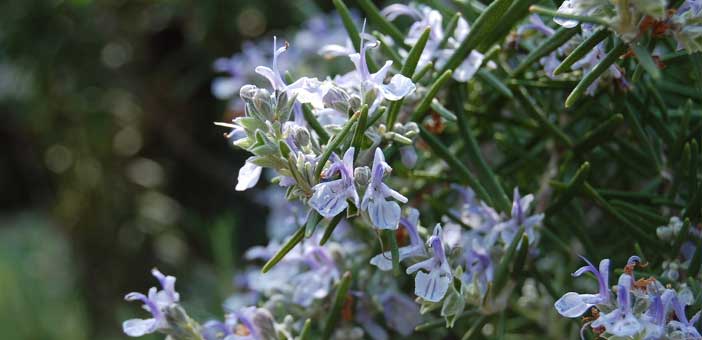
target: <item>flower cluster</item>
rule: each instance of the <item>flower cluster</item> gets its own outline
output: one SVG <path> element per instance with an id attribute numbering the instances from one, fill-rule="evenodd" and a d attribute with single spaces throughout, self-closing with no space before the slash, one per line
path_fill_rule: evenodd
<path id="1" fill-rule="evenodd" d="M 694 301 L 691 291 L 684 286 L 677 290 L 665 287 L 653 277 L 636 279 L 634 269 L 643 265 L 639 256 L 631 256 L 628 261 L 614 288 L 610 290 L 609 281 L 610 259 L 601 260 L 598 268 L 584 258 L 583 259 L 587 264 L 571 274 L 577 277 L 589 272 L 594 275 L 598 283 L 598 294 L 584 294 L 573 292 L 568 292 L 555 302 L 554 306 L 560 315 L 571 318 L 578 317 L 589 311 L 592 315 L 581 329 L 581 338 L 585 339 L 583 333 L 588 326 L 601 337 L 617 337 L 625 339 L 702 339 L 695 325 L 700 317 L 700 311 L 689 319 L 685 311 L 685 306 L 691 305 Z"/>
<path id="2" fill-rule="evenodd" d="M 430 5 L 392 4 L 380 10 L 370 1 L 358 1 L 371 22 L 358 28 L 342 1 L 334 0 L 349 36 L 338 34 L 339 22 L 314 45 L 308 41 L 320 31 L 305 30 L 290 44 L 273 37 L 272 54 L 253 47 L 243 55 L 217 62 L 217 69 L 229 71 L 231 78 L 215 80 L 214 95 L 228 98 L 238 90 L 239 115 L 230 123 L 215 123 L 229 129 L 227 141 L 251 155 L 239 171 L 235 190 L 253 189 L 263 176 L 272 182 L 257 199 L 271 210 L 268 221 L 269 245 L 250 248 L 245 254 L 246 266 L 235 275 L 236 292 L 225 303 L 225 320 L 197 324 L 180 306 L 173 279 L 154 271 L 164 290 L 152 289 L 147 296 L 133 293 L 126 299 L 143 301 L 152 319 L 125 321 L 124 332 L 133 337 L 157 331 L 176 339 L 280 339 L 312 337 L 344 339 L 368 338 L 383 340 L 397 335 L 410 336 L 423 321 L 450 329 L 469 314 L 480 315 L 471 328 L 488 332 L 496 324 L 502 333 L 511 325 L 503 319 L 525 313 L 513 293 L 530 291 L 542 301 L 559 295 L 543 271 L 557 279 L 562 268 L 557 262 L 571 252 L 617 251 L 624 248 L 613 240 L 595 243 L 581 223 L 600 221 L 604 215 L 579 201 L 588 197 L 636 237 L 635 247 L 650 246 L 661 276 L 635 279 L 635 270 L 646 266 L 637 255 L 630 258 L 613 289 L 609 284 L 610 259 L 581 267 L 573 276 L 592 273 L 598 281 L 597 294 L 568 292 L 553 304 L 560 315 L 573 319 L 587 314 L 581 335 L 590 330 L 607 339 L 701 339 L 695 325 L 700 313 L 688 318 L 685 308 L 696 303 L 700 291 L 696 281 L 702 261 L 699 228 L 688 220 L 699 221 L 698 143 L 690 137 L 699 132 L 699 113 L 691 108 L 669 110 L 657 89 L 672 89 L 689 97 L 692 90 L 673 85 L 666 79 L 652 84 L 663 66 L 663 53 L 673 59 L 699 48 L 698 26 L 699 2 L 687 0 L 674 12 L 662 1 L 615 1 L 565 0 L 558 11 L 533 10 L 556 18 L 554 24 L 535 14 L 509 23 L 509 31 L 493 23 L 516 17 L 523 3 L 508 6 L 501 0 L 489 5 L 465 4 L 466 18 L 437 1 Z M 632 170 L 620 164 L 657 176 L 635 187 L 655 188 L 641 194 L 608 189 L 620 174 Z M 309 72 L 302 65 L 321 56 L 346 60 L 346 72 Z M 582 93 L 592 96 L 582 108 L 563 110 L 561 96 L 577 80 L 577 84 L 565 102 L 568 108 Z M 629 130 L 619 135 L 623 115 L 599 114 L 625 111 Z M 591 161 L 600 163 L 601 177 L 589 176 Z M 620 85 L 598 93 L 598 88 L 613 82 Z M 645 80 L 644 88 L 626 80 Z M 522 196 L 519 187 L 536 192 Z M 553 298 L 541 308 L 551 311 Z M 550 329 L 552 325 L 541 323 L 538 329 Z M 510 199 L 504 188 L 514 188 Z M 644 206 L 625 202 L 628 197 Z"/>

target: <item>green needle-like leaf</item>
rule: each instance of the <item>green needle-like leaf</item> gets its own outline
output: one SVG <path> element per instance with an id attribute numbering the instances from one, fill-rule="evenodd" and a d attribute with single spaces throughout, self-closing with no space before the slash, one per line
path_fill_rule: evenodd
<path id="1" fill-rule="evenodd" d="M 309 319 L 306 319 L 302 329 L 299 335 L 298 340 L 307 340 L 310 338 L 311 326 L 311 319 L 307 318 Z"/>
<path id="2" fill-rule="evenodd" d="M 524 87 L 518 86 L 520 87 L 515 87 L 513 92 L 517 98 L 523 105 L 530 117 L 538 122 L 542 127 L 548 131 L 557 139 L 561 141 L 564 145 L 569 146 L 574 145 L 568 135 L 552 122 L 548 119 L 545 113 L 541 109 L 533 100 L 531 96 Z"/>
<path id="3" fill-rule="evenodd" d="M 659 69 L 648 50 L 647 47 L 639 42 L 640 43 L 632 44 L 632 48 L 635 55 L 640 65 L 646 72 L 650 74 L 653 79 L 658 79 L 661 77 L 661 73 Z"/>
<path id="4" fill-rule="evenodd" d="M 341 212 L 333 218 L 332 219 L 328 224 L 324 231 L 323 235 L 320 240 L 320 245 L 324 245 L 330 238 L 333 232 L 343 217 L 345 212 Z"/>
<path id="5" fill-rule="evenodd" d="M 348 8 L 342 0 L 333 0 L 333 3 L 337 10 L 342 20 L 342 22 L 346 30 L 354 48 L 359 54 L 360 52 L 361 40 L 360 33 L 354 23 L 353 18 Z M 378 70 L 378 66 L 377 65 L 372 58 L 367 57 L 366 61 L 370 72 L 374 72 Z M 368 50 L 366 55 L 369 55 Z"/>
<path id="6" fill-rule="evenodd" d="M 554 71 L 554 75 L 558 75 L 565 72 L 569 71 L 571 66 L 576 62 L 580 60 L 587 54 L 593 50 L 599 43 L 607 38 L 610 34 L 609 30 L 603 28 L 598 30 L 578 45 L 561 63 Z"/>
<path id="7" fill-rule="evenodd" d="M 403 76 L 410 78 L 413 76 L 420 58 L 423 52 L 430 35 L 431 31 L 430 27 L 427 27 L 417 41 L 410 51 L 400 71 Z M 387 121 L 387 125 L 390 129 L 394 125 L 399 111 L 402 105 L 404 100 L 401 99 L 392 103 L 388 112 Z"/>
<path id="8" fill-rule="evenodd" d="M 334 151 L 346 138 L 349 134 L 353 126 L 360 116 L 360 112 L 357 112 L 347 121 L 341 131 L 330 140 L 321 156 L 319 161 L 315 170 L 315 178 L 319 179 L 324 166 L 331 155 Z"/>
<path id="9" fill-rule="evenodd" d="M 447 70 L 432 84 L 429 90 L 426 95 L 422 99 L 413 112 L 410 117 L 410 121 L 419 122 L 430 107 L 433 99 L 446 82 L 451 79 L 452 70 Z"/>
<path id="10" fill-rule="evenodd" d="M 578 194 L 582 188 L 582 185 L 588 177 L 590 170 L 590 165 L 588 162 L 584 162 L 569 182 L 566 188 L 562 191 L 558 197 L 545 211 L 546 216 L 549 216 L 558 212 L 570 202 L 570 200 Z"/>
<path id="11" fill-rule="evenodd" d="M 607 26 L 608 24 L 607 20 L 597 17 L 578 15 L 568 14 L 564 13 L 560 13 L 555 10 L 546 8 L 541 6 L 533 5 L 529 9 L 530 12 L 545 15 L 551 17 L 566 19 L 570 19 L 575 20 L 580 22 L 598 24 L 598 25 Z"/>
<path id="12" fill-rule="evenodd" d="M 573 28 L 560 28 L 551 36 L 546 39 L 538 46 L 531 51 L 523 60 L 519 66 L 512 71 L 512 77 L 516 77 L 522 73 L 533 63 L 537 61 L 542 57 L 552 52 L 564 44 L 580 31 L 580 25 Z"/>
<path id="13" fill-rule="evenodd" d="M 480 333 L 480 330 L 486 322 L 487 320 L 487 316 L 483 315 L 482 315 L 477 319 L 476 319 L 472 325 L 468 330 L 462 337 L 461 340 L 468 340 L 473 339 L 473 337 Z"/>
<path id="14" fill-rule="evenodd" d="M 598 145 L 611 140 L 612 132 L 622 123 L 624 118 L 622 114 L 615 114 L 604 122 L 592 129 L 586 132 L 581 139 L 577 142 L 573 148 L 573 153 L 576 155 L 582 155 Z"/>
<path id="15" fill-rule="evenodd" d="M 366 104 L 361 107 L 360 113 L 361 112 L 359 120 L 356 126 L 355 132 L 352 141 L 352 145 L 355 149 L 356 153 L 354 155 L 356 158 L 360 151 L 364 137 L 365 132 L 368 126 L 367 124 L 368 118 L 368 112 L 369 108 L 367 104 Z"/>
<path id="16" fill-rule="evenodd" d="M 307 221 L 305 225 L 305 238 L 309 238 L 313 233 L 322 217 L 320 214 L 313 210 L 314 211 L 311 211 Z"/>
<path id="17" fill-rule="evenodd" d="M 433 99 L 431 104 L 431 108 L 443 118 L 447 120 L 448 121 L 455 122 L 457 119 L 456 115 L 452 112 L 443 106 L 437 99 Z"/>
<path id="18" fill-rule="evenodd" d="M 342 309 L 346 300 L 347 294 L 351 284 L 352 278 L 351 272 L 346 271 L 343 275 L 339 283 L 332 305 L 325 323 L 323 328 L 322 339 L 329 339 L 336 324 L 340 315 Z"/>
<path id="19" fill-rule="evenodd" d="M 451 37 L 453 37 L 455 30 L 461 17 L 461 14 L 462 13 L 458 12 L 454 14 L 444 30 L 444 36 L 440 42 L 438 46 L 440 49 L 445 47 L 448 41 Z"/>
<path id="20" fill-rule="evenodd" d="M 268 262 L 266 262 L 262 268 L 262 273 L 266 273 L 272 268 L 290 252 L 295 246 L 303 240 L 305 233 L 305 226 L 301 226 L 293 235 L 276 253 Z"/>
<path id="21" fill-rule="evenodd" d="M 392 60 L 394 64 L 398 65 L 402 63 L 402 58 L 391 44 L 387 43 L 384 36 L 380 32 L 374 31 L 373 35 L 380 43 L 380 49 L 383 54 Z"/>
<path id="22" fill-rule="evenodd" d="M 443 73 L 449 70 L 453 70 L 461 64 L 465 59 L 478 45 L 487 35 L 487 33 L 493 30 L 497 27 L 505 13 L 512 4 L 514 0 L 494 0 L 479 16 L 472 25 L 471 30 L 451 56 L 439 73 Z M 485 43 L 491 45 L 494 41 L 485 40 Z"/>
<path id="23" fill-rule="evenodd" d="M 473 166 L 477 169 L 478 175 L 491 197 L 491 201 L 495 204 L 497 209 L 508 214 L 511 210 L 511 203 L 508 197 L 505 193 L 496 176 L 483 157 L 481 153 L 477 142 L 471 130 L 465 113 L 462 109 L 462 105 L 464 101 L 462 94 L 463 87 L 458 86 L 453 89 L 452 93 L 454 108 L 457 110 L 456 115 L 459 129 L 466 148 L 468 158 Z"/>
<path id="24" fill-rule="evenodd" d="M 391 256 L 392 266 L 394 275 L 397 276 L 401 274 L 401 271 L 399 261 L 399 250 L 396 237 L 394 230 L 384 230 L 384 233 L 390 244 Z"/>
<path id="25" fill-rule="evenodd" d="M 436 154 L 440 158 L 447 162 L 449 166 L 455 171 L 461 180 L 461 182 L 468 184 L 486 204 L 491 205 L 492 201 L 487 193 L 476 177 L 472 174 L 465 164 L 458 159 L 431 133 L 422 126 L 420 126 L 420 135 L 429 146 Z"/>
<path id="26" fill-rule="evenodd" d="M 479 69 L 476 74 L 477 78 L 483 81 L 503 95 L 508 98 L 512 99 L 514 96 L 512 92 L 500 79 L 495 76 L 492 72 L 485 69 Z"/>
<path id="27" fill-rule="evenodd" d="M 415 331 L 420 332 L 428 331 L 436 328 L 445 327 L 446 321 L 443 317 L 439 319 L 433 320 L 419 325 L 415 327 Z M 481 313 L 476 310 L 469 310 L 462 313 L 455 318 L 456 321 L 472 316 L 478 315 Z"/>
<path id="28" fill-rule="evenodd" d="M 487 32 L 487 36 L 480 44 L 478 50 L 482 52 L 488 50 L 493 45 L 503 40 L 512 29 L 514 25 L 508 24 L 518 22 L 529 14 L 529 7 L 539 0 L 515 0 L 500 20 L 500 24 L 491 31 Z M 469 1 L 473 3 L 478 1 Z"/>
<path id="29" fill-rule="evenodd" d="M 372 1 L 368 0 L 357 0 L 358 5 L 365 12 L 372 24 L 378 27 L 380 31 L 392 37 L 396 44 L 408 48 L 408 46 L 404 42 L 405 35 L 393 24 L 389 21 L 381 14 L 379 9 L 375 5 Z"/>
<path id="30" fill-rule="evenodd" d="M 565 107 L 568 108 L 572 106 L 582 95 L 591 84 L 598 79 L 600 75 L 606 71 L 610 66 L 616 62 L 619 57 L 625 53 L 627 49 L 627 45 L 620 40 L 615 47 L 607 53 L 607 54 L 593 69 L 584 76 L 567 98 L 565 102 Z"/>
<path id="31" fill-rule="evenodd" d="M 302 105 L 303 113 L 305 119 L 312 129 L 316 132 L 319 137 L 321 143 L 327 143 L 329 139 L 329 135 L 319 122 L 314 114 L 310 105 L 306 103 Z"/>
<path id="32" fill-rule="evenodd" d="M 638 238 L 645 241 L 654 246 L 659 246 L 660 244 L 659 240 L 650 233 L 648 233 L 643 230 L 636 224 L 632 222 L 624 216 L 606 200 L 589 184 L 585 181 L 584 185 L 585 193 L 597 203 L 602 208 L 609 213 Z"/>
<path id="33" fill-rule="evenodd" d="M 520 242 L 528 242 L 528 239 L 524 233 L 524 227 L 520 226 L 518 232 L 514 234 L 514 237 L 503 255 L 497 268 L 496 269 L 492 286 L 494 295 L 495 296 L 499 295 L 501 290 L 507 282 L 510 266 L 512 265 L 516 250 Z"/>
<path id="34" fill-rule="evenodd" d="M 660 171 L 661 167 L 661 163 L 660 158 L 657 154 L 649 138 L 645 132 L 640 121 L 638 117 L 634 112 L 634 110 L 628 102 L 624 102 L 624 106 L 627 108 L 624 110 L 625 116 L 634 133 L 639 140 L 639 141 L 648 154 L 649 157 L 653 160 Z"/>

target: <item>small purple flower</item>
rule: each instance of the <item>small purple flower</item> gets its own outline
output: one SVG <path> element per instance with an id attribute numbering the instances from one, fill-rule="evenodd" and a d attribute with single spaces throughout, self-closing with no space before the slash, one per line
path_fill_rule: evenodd
<path id="1" fill-rule="evenodd" d="M 135 292 L 130 293 L 125 296 L 125 300 L 130 301 L 140 301 L 144 303 L 143 308 L 151 313 L 152 318 L 146 319 L 132 319 L 124 321 L 123 326 L 124 333 L 132 337 L 137 337 L 168 328 L 168 324 L 165 318 L 164 309 L 179 302 L 179 295 L 175 290 L 175 284 L 176 278 L 172 276 L 164 276 L 161 272 L 154 268 L 152 271 L 152 275 L 157 278 L 163 290 L 159 290 L 155 287 L 150 288 L 147 295 Z"/>
<path id="2" fill-rule="evenodd" d="M 332 164 L 323 174 L 323 178 L 328 178 L 339 172 L 340 178 L 335 180 L 319 183 L 312 188 L 313 194 L 309 201 L 309 205 L 324 217 L 331 218 L 345 210 L 348 206 L 347 200 L 350 198 L 357 207 L 359 204 L 359 197 L 355 185 L 353 171 L 354 148 L 352 147 L 346 151 L 342 160 L 335 154 L 332 155 Z"/>
<path id="3" fill-rule="evenodd" d="M 641 320 L 644 326 L 644 339 L 660 339 L 665 333 L 665 329 L 669 306 L 672 299 L 676 294 L 672 289 L 665 289 L 661 295 L 655 284 L 652 284 L 647 288 L 650 293 L 649 300 L 649 307 L 645 314 L 642 316 Z"/>
<path id="4" fill-rule="evenodd" d="M 633 280 L 631 276 L 627 274 L 620 275 L 617 287 L 617 308 L 609 313 L 605 313 L 601 312 L 599 318 L 591 323 L 592 328 L 604 327 L 607 333 L 617 336 L 626 337 L 635 335 L 641 331 L 643 327 L 632 311 L 631 302 L 631 296 L 630 291 L 632 286 Z"/>
<path id="5" fill-rule="evenodd" d="M 470 244 L 470 248 L 466 250 L 464 255 L 466 267 L 466 271 L 464 275 L 465 282 L 474 282 L 477 286 L 482 295 L 487 291 L 488 285 L 494 278 L 494 266 L 489 251 L 482 243 L 482 239 L 475 237 Z"/>
<path id="6" fill-rule="evenodd" d="M 390 172 L 392 169 L 385 161 L 384 154 L 380 148 L 376 148 L 373 162 L 371 180 L 364 194 L 361 204 L 361 209 L 367 211 L 371 221 L 376 228 L 383 229 L 397 229 L 400 218 L 400 207 L 397 202 L 390 200 L 385 199 L 390 197 L 400 202 L 406 203 L 408 199 L 382 182 L 385 174 Z"/>
<path id="7" fill-rule="evenodd" d="M 419 235 L 417 228 L 419 221 L 419 214 L 418 209 L 410 208 L 407 217 L 401 217 L 399 223 L 400 226 L 406 229 L 410 239 L 410 244 L 399 248 L 399 261 L 418 256 L 422 256 L 426 254 L 425 247 Z M 375 256 L 370 260 L 370 264 L 374 265 L 380 269 L 380 270 L 387 271 L 392 269 L 391 253 L 390 251 L 386 251 Z"/>
<path id="8" fill-rule="evenodd" d="M 599 265 L 599 270 L 590 262 L 586 258 L 581 257 L 587 264 L 573 273 L 572 276 L 577 277 L 587 272 L 593 273 L 598 280 L 599 294 L 581 294 L 573 292 L 568 292 L 555 302 L 554 306 L 558 313 L 565 317 L 572 318 L 578 317 L 584 313 L 590 308 L 596 305 L 608 303 L 610 299 L 608 284 L 610 259 L 603 259 Z"/>
<path id="9" fill-rule="evenodd" d="M 337 267 L 328 250 L 321 246 L 313 246 L 306 249 L 303 260 L 309 269 L 301 273 L 292 278 L 290 282 L 293 288 L 293 294 L 292 299 L 294 303 L 307 307 L 311 305 L 314 300 L 325 298 L 329 293 L 334 282 L 339 280 L 340 275 Z"/>
<path id="10" fill-rule="evenodd" d="M 671 302 L 674 311 L 678 321 L 670 321 L 669 325 L 678 332 L 682 333 L 685 339 L 694 340 L 698 340 L 702 339 L 702 337 L 694 325 L 699 321 L 701 312 L 698 311 L 689 321 L 685 313 L 684 306 L 679 300 L 678 296 L 676 295 L 672 297 Z"/>
<path id="11" fill-rule="evenodd" d="M 523 227 L 529 238 L 530 243 L 535 241 L 536 235 L 534 231 L 534 227 L 540 224 L 544 218 L 544 214 L 528 215 L 530 206 L 534 198 L 535 197 L 531 194 L 521 197 L 518 188 L 514 189 L 512 210 L 510 219 L 497 225 L 495 228 L 499 231 L 502 239 L 506 245 L 510 244 L 515 235 L 520 228 Z"/>
<path id="12" fill-rule="evenodd" d="M 274 48 L 272 67 L 262 66 L 256 67 L 255 72 L 267 79 L 276 93 L 287 92 L 290 98 L 294 97 L 299 103 L 308 103 L 317 108 L 323 107 L 322 98 L 330 86 L 330 82 L 321 82 L 315 78 L 303 77 L 288 85 L 282 78 L 278 65 L 278 56 L 287 50 L 289 46 L 287 42 L 280 48 L 277 47 L 277 39 L 274 35 L 273 50 Z"/>
<path id="13" fill-rule="evenodd" d="M 365 21 L 361 35 L 361 44 L 360 53 L 353 53 L 348 56 L 355 65 L 357 78 L 355 81 L 360 83 L 360 91 L 363 99 L 368 92 L 376 91 L 376 98 L 370 107 L 369 112 L 375 112 L 375 109 L 379 106 L 383 99 L 394 101 L 399 100 L 409 95 L 415 91 L 416 87 L 412 80 L 400 74 L 395 74 L 387 85 L 383 82 L 393 62 L 389 60 L 375 73 L 370 73 L 366 59 L 366 53 L 368 46 L 365 42 L 374 40 L 369 35 L 365 34 Z M 376 47 L 380 42 L 375 42 Z"/>
<path id="14" fill-rule="evenodd" d="M 453 276 L 446 256 L 442 238 L 442 229 L 440 224 L 437 224 L 432 235 L 426 243 L 433 249 L 433 257 L 415 264 L 407 268 L 407 274 L 411 274 L 418 271 L 415 278 L 415 294 L 425 300 L 432 302 L 438 302 L 444 297 L 452 280 Z"/>

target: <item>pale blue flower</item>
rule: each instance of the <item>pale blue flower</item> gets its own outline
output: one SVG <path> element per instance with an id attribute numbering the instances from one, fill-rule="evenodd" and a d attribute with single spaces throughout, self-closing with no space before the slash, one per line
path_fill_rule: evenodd
<path id="1" fill-rule="evenodd" d="M 617 287 L 617 308 L 609 313 L 600 312 L 599 318 L 592 322 L 591 326 L 594 328 L 604 327 L 607 333 L 617 336 L 624 337 L 634 336 L 644 328 L 632 311 L 631 295 L 630 291 L 633 283 L 633 279 L 629 274 L 624 274 L 620 276 Z"/>
<path id="2" fill-rule="evenodd" d="M 415 264 L 407 268 L 407 274 L 417 273 L 415 277 L 415 294 L 425 300 L 432 302 L 438 302 L 444 297 L 453 278 L 452 272 L 447 259 L 442 239 L 442 229 L 440 224 L 437 224 L 432 235 L 426 243 L 433 249 L 433 257 Z"/>
<path id="3" fill-rule="evenodd" d="M 361 204 L 361 209 L 367 212 L 370 219 L 374 226 L 380 229 L 397 229 L 400 218 L 401 209 L 398 203 L 392 200 L 387 200 L 388 197 L 403 203 L 407 203 L 407 198 L 389 187 L 383 181 L 384 175 L 393 169 L 385 162 L 383 151 L 376 147 L 372 169 L 371 180 L 364 194 Z"/>
<path id="4" fill-rule="evenodd" d="M 160 330 L 168 329 L 168 323 L 165 318 L 164 309 L 179 302 L 179 294 L 175 290 L 175 284 L 176 278 L 172 276 L 164 276 L 161 272 L 154 268 L 151 274 L 158 279 L 162 289 L 158 290 L 155 286 L 150 288 L 147 295 L 135 292 L 130 293 L 125 296 L 125 300 L 130 301 L 141 301 L 143 304 L 143 308 L 150 312 L 152 317 L 148 319 L 131 319 L 123 322 L 123 330 L 126 335 L 133 337 L 139 337 Z"/>
<path id="5" fill-rule="evenodd" d="M 419 211 L 411 207 L 408 211 L 408 216 L 400 218 L 399 225 L 406 229 L 410 240 L 410 244 L 398 248 L 399 252 L 399 262 L 409 258 L 426 255 L 425 247 L 424 244 L 420 238 L 417 227 L 419 222 Z M 375 256 L 370 260 L 370 264 L 374 265 L 380 269 L 380 270 L 387 271 L 392 269 L 391 251 L 386 251 Z"/>
<path id="6" fill-rule="evenodd" d="M 466 270 L 463 278 L 465 282 L 477 284 L 476 285 L 481 294 L 485 294 L 489 283 L 493 281 L 494 277 L 494 266 L 490 254 L 490 250 L 484 246 L 481 238 L 476 237 L 469 241 L 470 246 L 467 250 L 466 248 L 464 257 L 466 266 Z"/>
<path id="7" fill-rule="evenodd" d="M 393 63 L 391 60 L 386 61 L 382 67 L 375 73 L 370 73 L 366 59 L 366 52 L 369 46 L 365 41 L 371 41 L 376 47 L 380 43 L 376 41 L 370 36 L 365 33 L 365 21 L 361 35 L 361 44 L 360 53 L 355 53 L 348 55 L 355 66 L 356 71 L 336 80 L 342 86 L 351 87 L 358 86 L 361 98 L 365 98 L 370 93 L 375 93 L 375 99 L 370 105 L 369 112 L 374 112 L 383 100 L 396 101 L 401 99 L 411 94 L 415 91 L 416 87 L 412 80 L 400 74 L 396 74 L 392 76 L 388 84 L 385 84 L 385 79 L 388 72 Z"/>
<path id="8" fill-rule="evenodd" d="M 506 246 L 510 244 L 515 235 L 522 226 L 524 230 L 529 238 L 529 242 L 532 243 L 536 240 L 536 234 L 534 230 L 536 226 L 540 225 L 544 217 L 543 213 L 539 214 L 529 215 L 530 204 L 533 202 L 534 196 L 531 194 L 521 197 L 518 188 L 514 188 L 513 201 L 510 219 L 499 224 L 494 228 L 499 232 L 502 239 Z"/>
<path id="9" fill-rule="evenodd" d="M 342 160 L 335 154 L 332 155 L 332 164 L 323 174 L 324 179 L 334 176 L 338 171 L 340 178 L 338 179 L 319 183 L 312 188 L 313 194 L 309 201 L 309 205 L 324 217 L 331 218 L 339 214 L 347 208 L 349 198 L 357 207 L 359 204 L 359 197 L 355 185 L 353 170 L 354 148 L 352 147 L 346 151 Z"/>
<path id="10" fill-rule="evenodd" d="M 648 286 L 647 290 L 649 293 L 649 307 L 645 314 L 641 318 L 644 328 L 644 339 L 649 340 L 657 340 L 662 338 L 665 333 L 665 328 L 671 300 L 677 294 L 671 289 L 665 289 L 662 294 L 655 283 Z"/>
<path id="11" fill-rule="evenodd" d="M 400 16 L 408 16 L 416 21 L 411 26 L 404 41 L 409 46 L 414 45 L 427 27 L 431 28 L 429 38 L 420 58 L 418 65 L 420 68 L 433 59 L 437 68 L 442 68 L 471 30 L 466 20 L 461 17 L 452 36 L 448 37 L 445 48 L 440 48 L 440 43 L 445 39 L 445 33 L 443 30 L 443 17 L 439 11 L 428 6 L 420 5 L 416 7 L 399 4 L 392 4 L 380 12 L 390 20 L 394 20 Z M 471 79 L 482 64 L 484 57 L 483 53 L 473 50 L 470 53 L 453 72 L 452 76 L 456 81 L 465 82 Z"/>
<path id="12" fill-rule="evenodd" d="M 673 309 L 677 318 L 677 321 L 670 321 L 669 326 L 679 334 L 684 336 L 684 339 L 689 340 L 700 340 L 702 337 L 694 325 L 699 321 L 701 312 L 698 311 L 689 321 L 685 313 L 684 306 L 679 300 L 678 296 L 676 295 L 672 297 L 671 302 Z"/>
<path id="13" fill-rule="evenodd" d="M 587 272 L 593 273 L 598 281 L 599 294 L 583 294 L 572 292 L 568 292 L 555 302 L 554 306 L 558 313 L 565 317 L 572 318 L 578 317 L 585 313 L 590 308 L 599 304 L 607 304 L 610 300 L 610 295 L 608 285 L 610 259 L 603 259 L 599 265 L 599 270 L 590 262 L 585 257 L 580 257 L 588 264 L 580 268 L 571 275 L 577 277 Z"/>
<path id="14" fill-rule="evenodd" d="M 292 302 L 306 307 L 311 305 L 314 300 L 325 298 L 329 293 L 334 282 L 338 281 L 340 276 L 339 271 L 330 253 L 326 248 L 319 246 L 313 246 L 306 249 L 303 260 L 308 269 L 295 276 L 290 281 L 293 288 Z"/>

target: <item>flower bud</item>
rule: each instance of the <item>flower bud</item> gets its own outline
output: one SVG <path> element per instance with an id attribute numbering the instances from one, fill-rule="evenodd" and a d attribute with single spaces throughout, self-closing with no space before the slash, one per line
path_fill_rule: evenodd
<path id="1" fill-rule="evenodd" d="M 405 124 L 404 128 L 405 132 L 404 131 L 404 136 L 408 138 L 412 138 L 418 135 L 419 133 L 419 128 L 416 122 L 410 122 L 406 124 Z"/>
<path id="2" fill-rule="evenodd" d="M 308 130 L 306 128 L 297 126 L 298 127 L 293 128 L 292 132 L 293 134 L 293 138 L 296 144 L 302 147 L 308 145 L 310 141 L 310 134 Z"/>
<path id="3" fill-rule="evenodd" d="M 359 96 L 355 95 L 352 95 L 349 101 L 350 109 L 350 110 L 355 112 L 359 110 L 362 102 Z"/>
<path id="4" fill-rule="evenodd" d="M 350 98 L 348 94 L 342 89 L 333 85 L 323 97 L 323 102 L 325 107 L 332 108 L 335 110 L 345 114 L 350 110 Z"/>
<path id="5" fill-rule="evenodd" d="M 249 84 L 242 86 L 240 89 L 240 96 L 244 102 L 248 103 L 252 102 L 254 98 L 258 91 L 258 88 L 254 85 Z"/>
<path id="6" fill-rule="evenodd" d="M 409 145 L 401 147 L 400 146 L 400 151 L 401 159 L 402 163 L 408 168 L 411 169 L 415 167 L 417 160 L 417 154 L 415 149 L 413 145 Z"/>
<path id="7" fill-rule="evenodd" d="M 293 108 L 295 101 L 296 96 L 290 97 L 286 91 L 278 93 L 276 103 L 277 103 L 276 110 L 276 119 L 282 122 L 287 122 L 290 118 Z"/>
<path id="8" fill-rule="evenodd" d="M 364 186 L 368 184 L 370 180 L 371 174 L 371 169 L 367 166 L 362 166 L 364 167 L 359 167 L 355 168 L 354 173 L 354 178 L 356 182 L 356 184 L 360 186 Z"/>
<path id="9" fill-rule="evenodd" d="M 268 120 L 272 121 L 274 117 L 274 108 L 275 106 L 273 100 L 269 91 L 265 89 L 259 89 L 255 95 L 253 99 L 253 106 L 257 112 Z"/>

